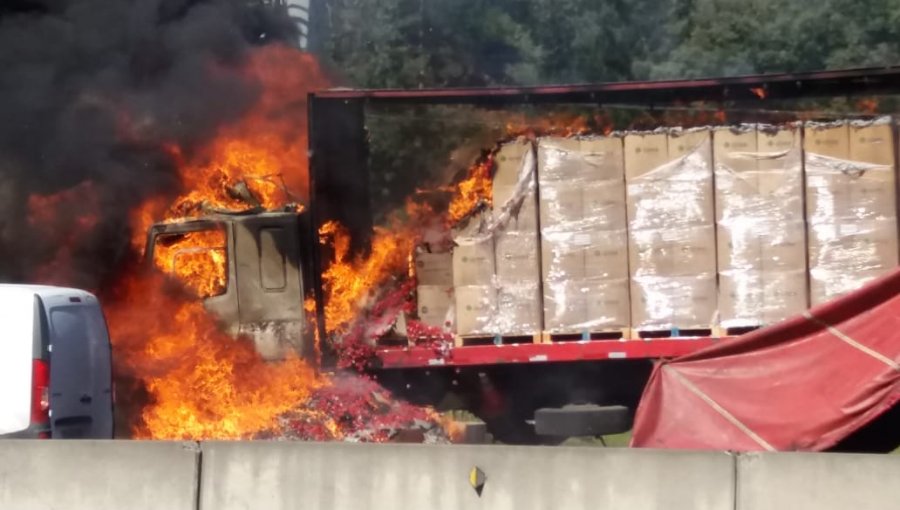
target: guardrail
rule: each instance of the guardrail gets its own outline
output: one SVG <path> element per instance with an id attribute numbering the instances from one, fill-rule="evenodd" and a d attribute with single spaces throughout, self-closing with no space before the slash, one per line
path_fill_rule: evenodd
<path id="1" fill-rule="evenodd" d="M 376 445 L 333 443 L 271 442 L 8 441 L 0 441 L 0 509 L 133 509 L 200 510 L 321 508 L 326 509 L 557 509 L 763 510 L 876 510 L 900 508 L 900 456 L 787 453 L 735 454 L 730 453 L 563 447 Z"/>

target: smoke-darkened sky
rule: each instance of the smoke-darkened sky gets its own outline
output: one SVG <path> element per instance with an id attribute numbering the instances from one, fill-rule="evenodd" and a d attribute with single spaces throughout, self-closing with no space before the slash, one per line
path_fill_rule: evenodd
<path id="1" fill-rule="evenodd" d="M 289 20 L 246 0 L 6 0 L 0 10 L 0 281 L 46 280 L 55 283 L 95 288 L 116 269 L 128 247 L 128 210 L 148 196 L 174 189 L 174 167 L 163 145 L 173 142 L 187 149 L 213 136 L 216 128 L 240 116 L 256 100 L 259 86 L 239 72 L 240 64 L 254 45 L 292 36 Z M 28 220 L 29 200 L 45 209 L 39 218 Z M 59 198 L 46 204 L 33 198 L 62 192 Z"/>

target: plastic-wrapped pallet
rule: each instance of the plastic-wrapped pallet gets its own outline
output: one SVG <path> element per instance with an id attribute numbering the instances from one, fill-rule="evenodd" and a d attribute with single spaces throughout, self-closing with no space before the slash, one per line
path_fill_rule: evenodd
<path id="1" fill-rule="evenodd" d="M 453 269 L 456 307 L 457 335 L 532 335 L 541 331 L 540 295 L 535 170 L 535 159 L 531 142 L 521 139 L 502 145 L 494 157 L 496 167 L 493 182 L 493 206 L 491 211 L 474 215 L 454 231 Z"/>
<path id="2" fill-rule="evenodd" d="M 625 187 L 621 136 L 602 137 L 541 138 L 538 143 L 538 176 L 539 186 L 544 318 L 545 329 L 552 333 L 589 333 L 626 329 L 630 323 L 627 246 L 627 227 L 625 213 Z"/>
<path id="3" fill-rule="evenodd" d="M 855 289 L 892 269 L 898 262 L 894 150 L 892 128 L 887 118 L 874 121 L 837 122 L 826 124 L 808 123 L 805 127 L 805 158 L 807 213 L 809 248 L 808 253 L 812 304 L 818 304 Z"/>
<path id="4" fill-rule="evenodd" d="M 805 225 L 803 217 L 803 182 L 800 131 L 796 125 L 778 127 L 753 124 L 717 129 L 714 133 L 714 146 L 719 285 L 719 303 L 720 325 L 725 328 L 755 327 L 776 322 L 807 308 Z"/>
<path id="5" fill-rule="evenodd" d="M 629 133 L 624 139 L 631 283 L 632 327 L 646 331 L 712 328 L 717 310 L 715 237 L 710 130 L 700 129 Z"/>

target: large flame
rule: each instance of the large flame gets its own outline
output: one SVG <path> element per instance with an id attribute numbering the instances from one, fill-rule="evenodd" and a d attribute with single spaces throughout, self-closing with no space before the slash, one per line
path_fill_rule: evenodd
<path id="1" fill-rule="evenodd" d="M 226 234 L 223 229 L 216 229 L 161 236 L 153 254 L 154 265 L 163 272 L 174 276 L 198 297 L 203 298 L 219 295 L 225 291 L 227 282 L 226 277 L 227 273 Z"/>
<path id="2" fill-rule="evenodd" d="M 136 437 L 164 439 L 244 438 L 277 428 L 279 415 L 299 406 L 328 381 L 295 355 L 279 363 L 265 363 L 255 351 L 252 340 L 233 338 L 224 332 L 197 298 L 219 294 L 226 288 L 226 235 L 222 229 L 161 236 L 154 253 L 154 265 L 180 282 L 192 295 L 167 289 L 166 279 L 158 274 L 139 273 L 131 275 L 117 287 L 107 311 L 119 373 L 138 382 L 147 393 L 147 401 L 133 425 Z M 305 197 L 307 177 L 305 110 L 307 93 L 327 84 L 313 56 L 276 45 L 255 50 L 243 71 L 262 87 L 258 103 L 239 122 L 223 127 L 212 142 L 188 153 L 173 143 L 166 148 L 178 170 L 182 193 L 175 197 L 155 197 L 138 206 L 132 214 L 134 252 L 142 253 L 148 227 L 159 220 L 175 221 L 217 212 L 280 208 Z"/>
<path id="3" fill-rule="evenodd" d="M 132 432 L 136 438 L 172 439 L 226 439 L 249 438 L 260 431 L 272 428 L 278 416 L 301 404 L 326 381 L 295 355 L 278 364 L 262 362 L 250 340 L 232 338 L 222 331 L 200 302 L 168 286 L 162 275 L 142 273 L 131 277 L 118 288 L 115 297 L 106 307 L 118 370 L 124 375 L 139 379 L 148 393 L 149 401 L 143 408 Z"/>

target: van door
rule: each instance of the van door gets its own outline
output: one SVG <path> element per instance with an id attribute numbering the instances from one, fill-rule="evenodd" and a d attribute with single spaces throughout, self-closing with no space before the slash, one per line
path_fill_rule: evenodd
<path id="1" fill-rule="evenodd" d="M 72 298 L 83 302 L 48 307 L 51 336 L 50 371 L 50 401 L 52 436 L 56 438 L 111 438 L 113 434 L 111 366 L 110 345 L 105 321 L 96 299 Z"/>
<path id="2" fill-rule="evenodd" d="M 35 308 L 34 293 L 26 290 L 0 287 L 0 359 L 0 436 L 21 433 L 27 430 L 30 424 L 32 401 L 32 366 L 34 327 L 33 313 Z"/>

